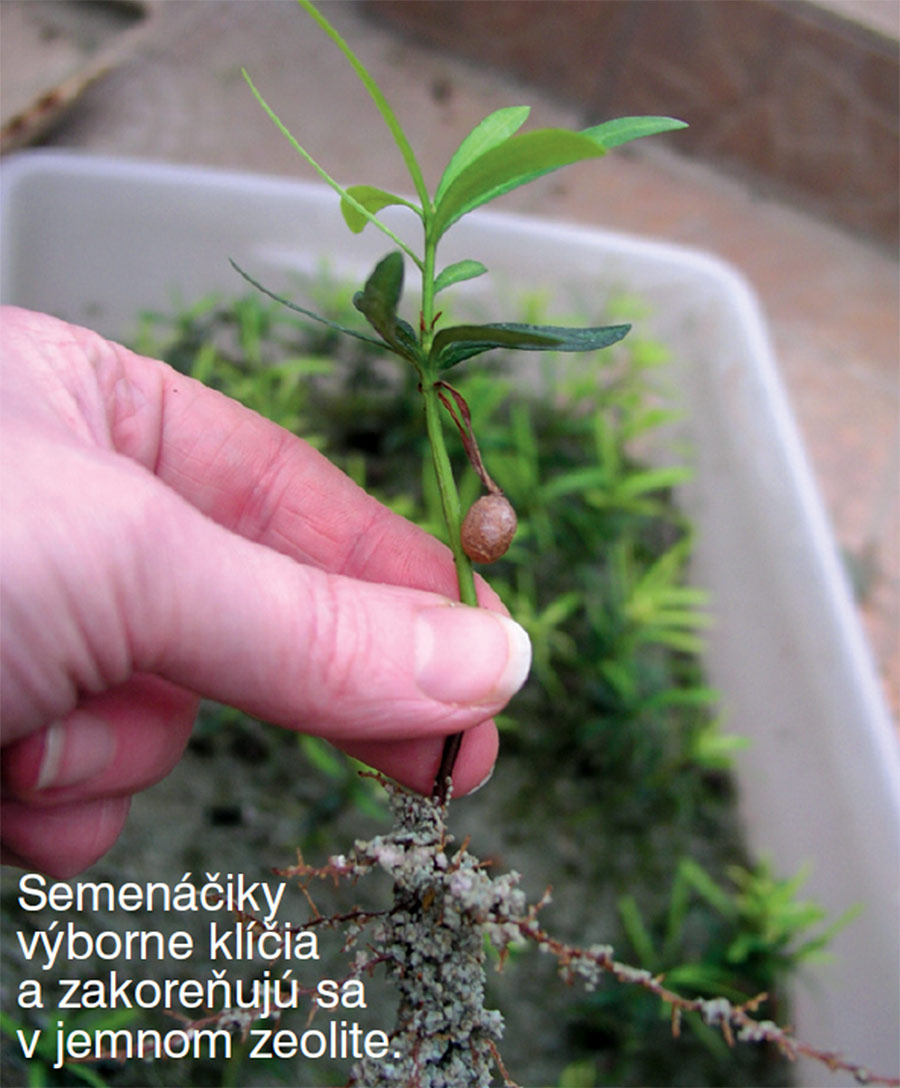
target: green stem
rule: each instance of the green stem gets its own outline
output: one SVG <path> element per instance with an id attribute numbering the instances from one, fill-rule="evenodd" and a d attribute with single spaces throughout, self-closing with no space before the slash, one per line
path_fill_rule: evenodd
<path id="1" fill-rule="evenodd" d="M 462 548 L 460 537 L 461 513 L 458 493 L 444 438 L 441 417 L 440 402 L 431 376 L 423 376 L 422 387 L 425 409 L 426 427 L 432 454 L 444 516 L 456 568 L 460 602 L 474 607 L 478 606 L 477 595 L 472 564 Z M 432 789 L 432 797 L 438 805 L 446 803 L 448 786 L 461 745 L 464 734 L 456 733 L 445 737 L 441 758 Z"/>
<path id="2" fill-rule="evenodd" d="M 463 604 L 479 607 L 472 563 L 461 546 L 461 511 L 459 497 L 444 437 L 440 402 L 431 366 L 427 362 L 420 376 L 425 409 L 426 428 L 432 455 L 444 517 L 457 574 L 459 598 Z M 424 241 L 424 260 L 422 270 L 422 315 L 421 342 L 423 359 L 428 360 L 434 335 L 434 289 L 437 242 L 431 236 L 432 205 L 426 199 L 423 203 Z M 462 732 L 446 736 L 432 790 L 432 797 L 436 804 L 443 806 L 447 802 L 448 788 L 463 738 Z"/>
<path id="3" fill-rule="evenodd" d="M 420 377 L 425 410 L 426 428 L 434 463 L 444 516 L 456 568 L 460 602 L 474 607 L 478 605 L 472 564 L 462 548 L 460 537 L 461 518 L 459 498 L 442 429 L 441 408 L 429 359 L 434 333 L 434 290 L 437 239 L 433 237 L 432 225 L 434 211 L 420 167 L 400 124 L 381 91 L 366 69 L 334 27 L 320 14 L 310 0 L 298 0 L 301 5 L 342 51 L 371 96 L 389 129 L 403 157 L 420 200 L 424 231 L 424 260 L 420 260 L 399 238 L 393 238 L 415 262 L 422 274 L 421 357 Z M 447 800 L 447 787 L 462 740 L 462 733 L 446 737 L 439 767 L 433 787 L 433 798 L 441 805 Z M 295 147 L 333 187 L 361 211 L 363 215 L 386 233 L 392 233 L 348 194 L 302 149 L 250 84 L 260 101 Z"/>
<path id="4" fill-rule="evenodd" d="M 427 359 L 430 354 L 432 341 L 434 336 L 434 290 L 436 255 L 436 243 L 430 239 L 430 208 L 424 207 L 423 212 L 425 236 L 422 272 L 422 326 L 421 335 L 423 355 Z"/>
<path id="5" fill-rule="evenodd" d="M 321 178 L 358 212 L 378 229 L 386 235 L 412 259 L 419 268 L 423 269 L 423 263 L 416 253 L 391 230 L 358 201 L 325 170 L 297 140 L 268 103 L 256 87 L 246 70 L 241 69 L 243 76 L 254 96 L 276 126 L 298 154 L 318 173 Z M 420 210 L 409 203 L 409 205 L 418 215 Z"/>
<path id="6" fill-rule="evenodd" d="M 456 568 L 460 602 L 477 607 L 478 603 L 473 568 L 470 560 L 463 550 L 460 538 L 461 514 L 460 503 L 442 427 L 440 402 L 432 379 L 423 376 L 422 389 L 425 411 L 426 429 L 431 449 L 444 516 Z"/>

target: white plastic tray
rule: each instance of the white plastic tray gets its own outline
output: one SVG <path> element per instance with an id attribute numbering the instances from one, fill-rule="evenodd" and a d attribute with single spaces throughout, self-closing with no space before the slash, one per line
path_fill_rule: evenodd
<path id="1" fill-rule="evenodd" d="M 835 916 L 859 902 L 865 913 L 835 940 L 833 963 L 809 969 L 794 998 L 797 1035 L 820 1047 L 837 1048 L 879 1072 L 896 1074 L 900 1015 L 898 921 L 900 862 L 897 746 L 842 571 L 786 402 L 757 304 L 739 275 L 718 260 L 679 248 L 579 227 L 482 212 L 457 225 L 442 245 L 442 264 L 465 256 L 484 260 L 496 282 L 511 290 L 547 288 L 564 298 L 624 287 L 650 302 L 647 330 L 664 339 L 675 354 L 672 378 L 686 410 L 682 432 L 695 452 L 697 476 L 683 498 L 699 529 L 695 579 L 713 593 L 716 621 L 709 654 L 710 681 L 724 693 L 729 729 L 753 740 L 737 764 L 742 809 L 752 849 L 773 859 L 777 872 L 791 875 L 806 861 L 814 867 L 806 890 Z M 228 256 L 277 289 L 291 273 L 315 275 L 326 258 L 334 275 L 360 279 L 391 244 L 373 228 L 354 239 L 343 225 L 333 192 L 322 187 L 259 177 L 55 152 L 29 152 L 4 161 L 0 178 L 1 300 L 43 310 L 120 337 L 131 333 L 139 309 L 170 309 L 176 292 L 188 302 L 212 290 L 239 294 L 245 287 L 228 265 Z M 812 1065 L 798 1071 L 809 1085 L 852 1083 Z"/>

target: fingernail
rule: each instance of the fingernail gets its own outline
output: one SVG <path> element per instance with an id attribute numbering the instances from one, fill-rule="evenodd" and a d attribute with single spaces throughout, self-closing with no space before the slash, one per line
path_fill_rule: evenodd
<path id="1" fill-rule="evenodd" d="M 495 765 L 492 765 L 486 776 L 465 795 L 467 796 L 471 796 L 480 790 L 489 783 L 492 778 L 494 773 Z"/>
<path id="2" fill-rule="evenodd" d="M 111 761 L 115 748 L 114 733 L 106 722 L 84 715 L 74 715 L 65 722 L 54 722 L 44 730 L 44 747 L 35 789 L 40 790 L 69 786 L 93 777 L 105 768 Z"/>
<path id="3" fill-rule="evenodd" d="M 522 627 L 507 617 L 485 610 L 459 605 L 448 605 L 423 610 L 417 618 L 415 634 L 416 674 L 420 690 L 427 696 L 440 702 L 469 705 L 504 703 L 523 685 L 530 669 L 531 649 L 529 637 Z"/>

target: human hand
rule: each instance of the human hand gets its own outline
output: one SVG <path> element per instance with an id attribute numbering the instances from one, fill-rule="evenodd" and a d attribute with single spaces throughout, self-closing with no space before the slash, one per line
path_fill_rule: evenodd
<path id="1" fill-rule="evenodd" d="M 454 792 L 463 795 L 487 778 L 496 756 L 498 735 L 490 719 L 523 683 L 530 663 L 529 641 L 485 584 L 479 583 L 480 610 L 454 604 L 456 577 L 448 549 L 381 505 L 304 442 L 236 403 L 160 363 L 51 317 L 13 308 L 0 310 L 0 412 L 3 460 L 0 661 L 4 860 L 64 877 L 80 871 L 108 850 L 124 824 L 131 795 L 165 776 L 180 758 L 201 696 L 228 703 L 275 724 L 318 735 L 415 790 L 430 791 L 445 734 L 466 731 L 454 773 Z"/>

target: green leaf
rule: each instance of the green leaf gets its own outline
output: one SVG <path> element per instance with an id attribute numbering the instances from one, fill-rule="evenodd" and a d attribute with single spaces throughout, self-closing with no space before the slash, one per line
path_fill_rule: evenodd
<path id="1" fill-rule="evenodd" d="M 356 294 L 353 301 L 355 306 L 367 319 L 381 336 L 391 335 L 396 319 L 396 309 L 402 293 L 404 270 L 402 255 L 395 251 L 390 253 L 379 261 L 366 281 L 362 292 Z"/>
<path id="2" fill-rule="evenodd" d="M 697 964 L 687 963 L 664 971 L 667 985 L 682 991 L 691 990 L 713 997 L 721 997 L 736 1003 L 746 999 L 747 994 L 735 985 L 734 973 L 712 964 L 699 963 Z"/>
<path id="3" fill-rule="evenodd" d="M 651 935 L 645 924 L 638 906 L 633 896 L 626 894 L 619 899 L 617 904 L 622 927 L 636 954 L 641 966 L 651 970 L 657 963 L 657 955 Z"/>
<path id="4" fill-rule="evenodd" d="M 596 1065 L 592 1058 L 571 1062 L 561 1070 L 559 1078 L 559 1088 L 592 1088 L 597 1082 L 597 1072 Z"/>
<path id="5" fill-rule="evenodd" d="M 396 311 L 402 292 L 404 273 L 403 257 L 400 252 L 392 251 L 376 265 L 366 282 L 362 291 L 356 293 L 353 299 L 354 306 L 362 313 L 388 346 L 398 354 L 417 364 L 420 358 L 419 344 L 410 325 L 397 317 Z"/>
<path id="6" fill-rule="evenodd" d="M 502 143 L 516 132 L 527 118 L 530 112 L 530 106 L 502 108 L 485 117 L 463 140 L 451 158 L 439 182 L 434 199 L 437 204 L 450 184 L 469 166 L 487 152 Z"/>
<path id="7" fill-rule="evenodd" d="M 351 201 L 355 199 L 329 174 L 297 140 L 257 89 L 246 70 L 242 69 L 243 76 L 254 96 L 279 130 L 297 152 L 341 198 L 342 202 L 352 207 Z M 423 267 L 420 258 L 388 227 L 374 217 L 370 220 L 386 235 L 415 261 L 419 267 Z M 367 218 L 361 204 L 355 211 L 362 217 Z M 306 0 L 298 0 L 307 7 Z"/>
<path id="8" fill-rule="evenodd" d="M 259 291 L 290 309 L 303 315 L 317 322 L 344 334 L 376 346 L 383 349 L 386 345 L 380 340 L 357 331 L 340 325 L 278 295 L 269 290 L 238 266 L 234 260 L 229 258 L 230 264 L 244 279 Z"/>
<path id="9" fill-rule="evenodd" d="M 485 153 L 463 170 L 445 190 L 436 205 L 431 230 L 435 241 L 455 222 L 472 209 L 558 168 L 586 159 L 602 156 L 607 151 L 601 143 L 583 134 L 561 129 L 546 129 L 512 136 Z"/>
<path id="10" fill-rule="evenodd" d="M 421 210 L 409 201 L 397 195 L 375 187 L 364 185 L 355 185 L 347 188 L 346 195 L 341 198 L 341 211 L 348 226 L 353 233 L 361 233 L 369 221 L 346 197 L 351 197 L 360 205 L 373 215 L 385 207 L 395 205 L 403 205 L 413 210 L 421 217 Z"/>
<path id="11" fill-rule="evenodd" d="M 716 728 L 704 729 L 691 745 L 690 756 L 694 763 L 711 770 L 731 770 L 734 763 L 732 756 L 750 747 L 750 740 L 746 737 L 737 737 L 732 733 L 720 733 Z"/>
<path id="12" fill-rule="evenodd" d="M 680 129 L 688 127 L 686 123 L 669 117 L 649 116 L 637 116 L 610 120 L 582 131 L 583 135 L 601 143 L 605 148 L 609 149 L 642 137 Z"/>
<path id="13" fill-rule="evenodd" d="M 455 326 L 440 330 L 434 339 L 431 358 L 439 370 L 447 369 L 468 358 L 494 348 L 536 351 L 590 351 L 606 347 L 622 339 L 629 331 L 630 325 L 576 328 L 514 323 L 491 323 L 493 324 Z"/>
<path id="14" fill-rule="evenodd" d="M 377 83 L 347 43 L 332 24 L 323 16 L 309 0 L 297 0 L 300 4 L 337 46 L 351 65 L 379 111 L 403 157 L 419 198 L 425 207 L 428 199 L 428 195 L 422 172 L 412 148 L 398 120 Z"/>
<path id="15" fill-rule="evenodd" d="M 694 474 L 688 466 L 668 466 L 656 469 L 649 469 L 632 474 L 622 481 L 616 489 L 619 496 L 632 497 L 673 487 L 690 480 Z"/>
<path id="16" fill-rule="evenodd" d="M 450 265 L 443 269 L 436 279 L 434 285 L 434 294 L 454 284 L 483 275 L 487 272 L 487 268 L 479 261 L 467 259 Z"/>
<path id="17" fill-rule="evenodd" d="M 321 738 L 300 734 L 299 739 L 303 754 L 317 771 L 332 779 L 340 779 L 346 772 L 347 766 L 346 759 Z"/>
<path id="18" fill-rule="evenodd" d="M 716 883 L 698 863 L 689 858 L 683 858 L 679 864 L 678 873 L 679 878 L 684 879 L 697 894 L 724 917 L 732 919 L 737 916 L 737 908 L 733 898 Z"/>
<path id="19" fill-rule="evenodd" d="M 540 494 L 542 502 L 548 503 L 566 495 L 582 493 L 592 488 L 607 488 L 609 484 L 609 472 L 604 466 L 587 466 L 577 468 L 552 477 L 540 487 Z"/>

